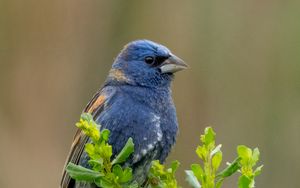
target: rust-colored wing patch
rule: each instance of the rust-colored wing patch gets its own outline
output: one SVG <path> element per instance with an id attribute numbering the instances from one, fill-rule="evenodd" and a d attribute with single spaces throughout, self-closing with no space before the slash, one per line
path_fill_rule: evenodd
<path id="1" fill-rule="evenodd" d="M 96 99 L 87 110 L 88 113 L 93 113 L 95 109 L 96 109 L 103 105 L 104 102 L 106 98 L 104 95 L 101 95 L 96 98 Z"/>

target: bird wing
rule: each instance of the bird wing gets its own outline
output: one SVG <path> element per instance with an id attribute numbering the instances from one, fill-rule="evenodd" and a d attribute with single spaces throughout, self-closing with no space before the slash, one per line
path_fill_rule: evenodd
<path id="1" fill-rule="evenodd" d="M 69 154 L 68 155 L 64 168 L 61 181 L 61 187 L 64 188 L 68 188 L 73 187 L 74 183 L 75 183 L 67 173 L 65 168 L 69 162 L 71 162 L 75 164 L 79 164 L 78 163 L 82 154 L 84 150 L 85 145 L 87 142 L 89 138 L 79 129 L 78 129 L 74 137 Z M 113 96 L 114 92 L 114 90 L 110 87 L 105 87 L 94 95 L 92 99 L 88 104 L 84 110 L 84 112 L 92 113 L 93 117 L 97 116 L 102 112 L 103 112 L 106 102 Z"/>

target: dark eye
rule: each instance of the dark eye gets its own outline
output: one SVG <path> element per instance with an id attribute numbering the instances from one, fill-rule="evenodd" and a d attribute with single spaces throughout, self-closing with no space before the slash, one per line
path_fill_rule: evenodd
<path id="1" fill-rule="evenodd" d="M 145 57 L 145 62 L 148 64 L 152 64 L 154 62 L 154 58 L 152 56 L 149 56 Z"/>

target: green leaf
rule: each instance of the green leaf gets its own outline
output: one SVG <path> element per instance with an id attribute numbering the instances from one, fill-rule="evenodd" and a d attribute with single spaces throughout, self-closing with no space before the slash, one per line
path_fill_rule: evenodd
<path id="1" fill-rule="evenodd" d="M 260 153 L 258 148 L 255 148 L 253 151 L 252 159 L 253 165 L 252 163 L 253 167 L 259 159 Z"/>
<path id="2" fill-rule="evenodd" d="M 100 136 L 100 130 L 99 132 L 100 126 L 96 123 L 95 123 L 91 114 L 87 113 L 83 113 L 78 123 L 76 123 L 76 126 L 82 130 L 84 134 L 91 138 L 93 142 L 97 142 L 99 140 Z"/>
<path id="3" fill-rule="evenodd" d="M 217 177 L 221 177 L 223 178 L 228 177 L 230 176 L 238 170 L 240 169 L 240 167 L 239 163 L 241 159 L 240 158 L 236 158 L 233 162 L 222 171 L 219 173 L 218 173 Z"/>
<path id="4" fill-rule="evenodd" d="M 201 135 L 201 141 L 207 146 L 215 141 L 215 135 L 216 135 L 212 128 L 210 127 L 206 127 L 205 130 L 205 134 L 203 135 Z"/>
<path id="5" fill-rule="evenodd" d="M 219 151 L 212 157 L 212 166 L 215 171 L 217 171 L 221 163 L 222 159 L 222 153 L 223 152 Z"/>
<path id="6" fill-rule="evenodd" d="M 150 171 L 152 175 L 157 176 L 161 176 L 166 174 L 166 172 L 164 170 L 164 165 L 160 164 L 159 160 L 154 160 L 153 162 L 152 160 Z"/>
<path id="7" fill-rule="evenodd" d="M 201 186 L 199 182 L 198 183 L 197 179 L 194 174 L 193 171 L 189 170 L 187 170 L 185 171 L 187 176 L 186 177 L 186 181 L 194 188 L 201 188 Z"/>
<path id="8" fill-rule="evenodd" d="M 224 178 L 220 178 L 222 179 L 217 180 L 216 184 L 216 188 L 221 188 L 222 184 L 223 184 Z"/>
<path id="9" fill-rule="evenodd" d="M 114 165 L 112 171 L 116 176 L 121 177 L 123 172 L 122 167 L 118 164 L 116 165 Z"/>
<path id="10" fill-rule="evenodd" d="M 148 176 L 148 186 L 145 187 L 150 188 L 164 188 L 168 187 L 173 188 L 179 188 L 175 177 L 175 173 L 179 165 L 179 162 L 177 161 L 173 161 L 170 168 L 167 168 L 165 171 L 165 166 L 161 164 L 160 164 L 159 160 L 154 160 L 156 161 L 152 161 L 151 167 Z"/>
<path id="11" fill-rule="evenodd" d="M 90 160 L 88 161 L 90 165 L 92 165 L 96 164 L 102 166 L 103 164 L 103 159 L 101 158 L 97 160 Z"/>
<path id="12" fill-rule="evenodd" d="M 91 143 L 87 143 L 85 146 L 85 150 L 90 158 L 93 159 L 100 159 L 100 154 L 96 152 L 96 150 L 95 145 Z"/>
<path id="13" fill-rule="evenodd" d="M 134 151 L 134 146 L 132 138 L 129 138 L 127 142 L 121 151 L 112 162 L 112 164 L 116 164 L 124 162 Z"/>
<path id="14" fill-rule="evenodd" d="M 120 177 L 119 181 L 122 183 L 126 183 L 130 181 L 131 181 L 133 176 L 132 175 L 132 169 L 128 167 L 127 167 L 123 170 L 123 174 L 122 177 Z"/>
<path id="15" fill-rule="evenodd" d="M 107 129 L 103 129 L 101 132 L 101 139 L 105 141 L 108 141 L 110 135 L 110 131 Z"/>
<path id="16" fill-rule="evenodd" d="M 206 155 L 207 157 L 208 152 L 205 147 L 202 146 L 198 146 L 196 150 L 196 155 L 197 153 L 198 157 L 204 161 L 206 160 Z"/>
<path id="17" fill-rule="evenodd" d="M 252 157 L 252 150 L 246 146 L 244 145 L 239 145 L 237 148 L 237 152 L 239 157 L 247 159 L 251 159 Z"/>
<path id="18" fill-rule="evenodd" d="M 247 176 L 243 175 L 239 177 L 238 184 L 239 188 L 251 188 L 252 187 L 251 184 L 251 178 L 250 180 Z"/>
<path id="19" fill-rule="evenodd" d="M 74 179 L 79 181 L 83 181 L 92 182 L 96 179 L 104 175 L 99 172 L 88 169 L 78 165 L 72 164 L 74 163 L 69 163 L 66 168 L 67 173 Z"/>
<path id="20" fill-rule="evenodd" d="M 171 162 L 172 175 L 173 174 L 174 175 L 180 164 L 179 161 L 175 160 Z"/>
<path id="21" fill-rule="evenodd" d="M 111 181 L 105 177 L 102 177 L 97 179 L 93 182 L 99 187 L 108 188 L 115 188 L 115 184 Z"/>
<path id="22" fill-rule="evenodd" d="M 97 160 L 89 160 L 88 162 L 90 166 L 91 166 L 94 171 L 100 171 L 102 169 L 103 165 L 103 159 L 101 158 Z"/>
<path id="23" fill-rule="evenodd" d="M 263 165 L 262 165 L 258 167 L 257 167 L 255 171 L 254 172 L 254 177 L 260 175 L 263 167 Z"/>
<path id="24" fill-rule="evenodd" d="M 249 161 L 252 159 L 252 150 L 249 148 L 243 145 L 239 145 L 237 148 L 237 151 L 238 155 L 241 159 L 241 161 L 240 161 L 242 165 L 246 165 L 248 162 Z"/>
<path id="25" fill-rule="evenodd" d="M 203 180 L 204 172 L 202 168 L 199 164 L 192 164 L 191 167 L 191 169 L 193 173 L 197 178 L 200 182 L 201 181 Z"/>
<path id="26" fill-rule="evenodd" d="M 124 172 L 122 168 L 119 164 L 115 165 L 113 167 L 113 173 L 119 178 L 118 181 L 118 182 L 123 183 L 125 183 L 131 180 L 132 178 L 132 169 L 128 167 L 127 166 L 124 170 Z"/>
<path id="27" fill-rule="evenodd" d="M 103 157 L 105 159 L 109 159 L 109 161 L 112 155 L 112 146 L 108 144 L 105 144 L 98 148 L 99 151 L 98 151 L 102 158 Z"/>

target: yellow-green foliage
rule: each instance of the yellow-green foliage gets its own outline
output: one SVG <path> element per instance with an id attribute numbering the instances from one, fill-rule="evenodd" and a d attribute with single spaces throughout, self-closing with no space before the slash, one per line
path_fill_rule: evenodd
<path id="1" fill-rule="evenodd" d="M 125 187 L 131 188 L 138 187 L 135 181 L 132 181 L 132 169 L 128 167 L 123 168 L 120 164 L 126 160 L 134 150 L 134 145 L 132 140 L 130 137 L 121 152 L 111 161 L 112 153 L 112 146 L 108 144 L 109 134 L 110 134 L 109 130 L 105 129 L 100 132 L 100 126 L 96 124 L 90 114 L 85 113 L 81 115 L 80 121 L 75 125 L 79 128 L 91 139 L 91 142 L 85 145 L 85 150 L 90 158 L 89 163 L 92 169 L 88 169 L 81 166 L 69 163 L 67 167 L 67 171 L 72 178 L 79 181 L 84 181 L 88 182 L 93 183 L 100 187 L 111 188 L 118 188 Z"/>
<path id="2" fill-rule="evenodd" d="M 178 186 L 175 175 L 175 173 L 178 168 L 180 164 L 178 161 L 173 161 L 170 168 L 167 169 L 166 170 L 164 165 L 160 164 L 158 160 L 156 160 L 152 162 L 152 164 L 151 168 L 149 172 L 147 185 L 144 187 L 161 188 L 180 188 L 180 186 Z"/>
<path id="3" fill-rule="evenodd" d="M 262 166 L 259 166 L 254 172 L 252 169 L 256 164 L 259 159 L 259 151 L 257 147 L 253 151 L 249 148 L 243 145 L 239 145 L 237 148 L 238 157 L 224 169 L 222 171 L 218 172 L 219 167 L 222 161 L 221 145 L 215 146 L 215 138 L 216 134 L 211 127 L 206 127 L 204 134 L 200 136 L 200 141 L 203 145 L 197 146 L 196 153 L 203 164 L 191 164 L 191 170 L 186 171 L 187 176 L 187 180 L 192 187 L 197 188 L 220 188 L 225 178 L 226 178 L 239 171 L 241 174 L 238 181 L 238 188 L 250 188 L 254 187 L 254 178 L 261 173 Z"/>
<path id="4" fill-rule="evenodd" d="M 96 184 L 98 187 L 109 188 L 137 188 L 141 187 L 152 188 L 180 188 L 176 180 L 175 174 L 180 164 L 178 161 L 173 161 L 170 168 L 165 168 L 165 166 L 157 161 L 153 161 L 149 171 L 148 178 L 144 185 L 138 185 L 133 179 L 132 169 L 129 167 L 122 167 L 122 165 L 134 151 L 134 146 L 133 141 L 130 137 L 127 142 L 119 154 L 112 159 L 112 146 L 108 143 L 110 131 L 106 129 L 100 130 L 100 126 L 93 119 L 91 115 L 87 113 L 83 113 L 79 121 L 76 126 L 82 130 L 86 136 L 90 137 L 90 142 L 85 145 L 85 150 L 90 159 L 89 161 L 90 169 L 69 162 L 66 170 L 72 178 L 78 181 L 84 181 Z M 219 171 L 222 159 L 221 145 L 215 145 L 215 138 L 216 134 L 211 127 L 207 127 L 204 132 L 200 137 L 201 145 L 197 146 L 196 153 L 202 163 L 191 164 L 191 170 L 186 170 L 187 180 L 192 187 L 197 188 L 220 188 L 224 180 L 236 172 L 240 172 L 238 183 L 238 188 L 253 188 L 255 183 L 254 178 L 261 173 L 262 166 L 257 167 L 254 171 L 253 168 L 259 160 L 260 153 L 257 147 L 253 150 L 243 145 L 237 146 L 237 158 L 224 169 Z"/>

